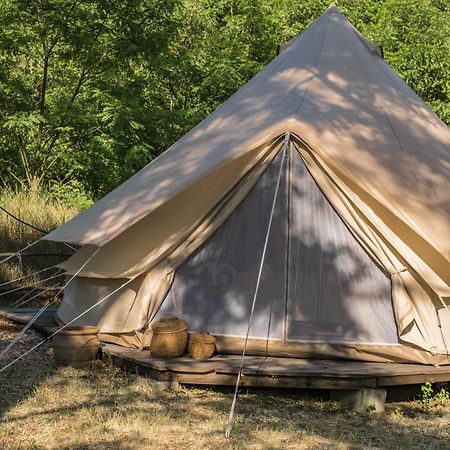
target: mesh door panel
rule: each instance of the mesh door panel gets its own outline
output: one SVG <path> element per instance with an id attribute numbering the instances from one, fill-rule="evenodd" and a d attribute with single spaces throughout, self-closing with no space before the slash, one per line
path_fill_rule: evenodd
<path id="1" fill-rule="evenodd" d="M 326 341 L 352 341 L 394 343 L 398 342 L 392 306 L 390 281 L 375 264 L 359 245 L 317 186 L 304 165 L 298 152 L 294 151 L 292 155 L 292 173 L 291 180 L 289 287 L 288 302 L 288 329 L 287 336 L 289 340 Z"/>
<path id="2" fill-rule="evenodd" d="M 157 317 L 175 315 L 186 319 L 191 330 L 206 330 L 212 333 L 241 336 L 246 334 L 255 287 L 280 167 L 282 162 L 283 152 L 279 153 L 246 197 L 220 228 L 177 270 L 173 285 Z M 261 282 L 252 325 L 250 336 L 264 338 L 270 334 L 270 338 L 281 338 L 284 315 L 285 268 L 286 228 L 286 173 L 284 169 L 282 176 L 271 229 Z"/>
<path id="3" fill-rule="evenodd" d="M 273 220 L 250 337 L 306 341 L 398 343 L 392 307 L 390 281 L 362 249 L 323 195 L 308 172 L 296 150 L 292 148 L 289 155 L 290 163 L 285 162 Z M 177 270 L 173 285 L 157 317 L 176 315 L 185 319 L 193 331 L 206 330 L 217 334 L 245 336 L 275 190 L 282 157 L 281 151 L 246 197 L 220 228 Z M 286 265 L 287 251 L 290 259 Z"/>

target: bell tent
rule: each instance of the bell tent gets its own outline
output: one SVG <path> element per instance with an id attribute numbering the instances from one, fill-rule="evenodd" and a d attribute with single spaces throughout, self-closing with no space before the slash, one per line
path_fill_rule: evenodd
<path id="1" fill-rule="evenodd" d="M 253 303 L 254 308 L 246 354 L 319 358 L 342 358 L 369 361 L 415 362 L 438 365 L 450 363 L 450 238 L 450 130 L 384 61 L 379 48 L 366 40 L 333 5 L 259 73 L 219 108 L 154 161 L 81 214 L 45 237 L 49 240 L 78 244 L 78 251 L 60 266 L 73 278 L 66 289 L 57 317 L 65 324 L 79 316 L 77 324 L 99 325 L 103 340 L 137 348 L 148 347 L 153 321 L 174 314 L 186 320 L 191 331 L 208 331 L 216 336 L 219 353 L 242 353 Z"/>

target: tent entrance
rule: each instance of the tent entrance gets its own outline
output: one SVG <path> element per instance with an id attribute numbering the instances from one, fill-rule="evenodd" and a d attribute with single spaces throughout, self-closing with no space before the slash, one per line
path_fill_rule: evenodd
<path id="1" fill-rule="evenodd" d="M 399 343 L 392 306 L 390 281 L 363 250 L 326 199 L 307 170 L 295 146 L 291 143 L 287 153 L 276 203 L 250 335 L 255 338 L 310 342 L 338 342 Z M 214 334 L 230 336 L 245 336 L 275 190 L 284 152 L 280 151 L 242 202 L 216 232 L 206 241 L 177 269 L 173 284 L 157 316 L 176 315 L 187 320 L 191 330 L 206 330 Z"/>

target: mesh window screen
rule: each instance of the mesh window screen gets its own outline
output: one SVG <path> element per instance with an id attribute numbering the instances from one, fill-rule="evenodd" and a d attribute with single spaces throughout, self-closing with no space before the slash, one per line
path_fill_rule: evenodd
<path id="1" fill-rule="evenodd" d="M 220 228 L 177 270 L 173 285 L 157 317 L 175 315 L 186 319 L 191 330 L 206 330 L 213 333 L 239 336 L 243 336 L 247 333 L 248 321 L 272 205 L 282 159 L 282 152 L 279 153 L 246 197 Z M 271 338 L 282 338 L 284 314 L 285 271 L 286 225 L 286 170 L 282 177 L 277 199 L 259 292 L 254 314 L 250 336 L 264 338 L 269 334 Z"/>
<path id="2" fill-rule="evenodd" d="M 304 165 L 298 152 L 294 151 L 291 156 L 290 211 L 290 225 L 288 310 L 288 320 L 287 339 L 292 340 L 321 341 L 353 341 L 387 343 L 398 343 L 392 306 L 390 281 L 374 263 L 359 245 L 319 189 Z"/>
<path id="3" fill-rule="evenodd" d="M 319 341 L 338 342 L 352 341 L 386 343 L 398 343 L 392 307 L 390 282 L 361 248 L 325 198 L 306 169 L 297 151 L 292 147 L 289 154 L 289 161 L 285 161 L 251 331 L 251 337 L 305 341 Z M 259 267 L 282 156 L 280 152 L 247 196 L 220 228 L 177 270 L 173 285 L 156 318 L 173 315 L 184 318 L 192 331 L 206 330 L 212 333 L 234 336 L 245 336 Z"/>

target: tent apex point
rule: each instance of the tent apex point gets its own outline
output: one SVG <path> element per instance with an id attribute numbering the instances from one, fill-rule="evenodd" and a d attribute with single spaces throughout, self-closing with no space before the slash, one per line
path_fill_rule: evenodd
<path id="1" fill-rule="evenodd" d="M 328 7 L 326 11 L 327 12 L 337 12 L 341 13 L 341 10 L 337 7 L 336 3 L 332 2 Z"/>

